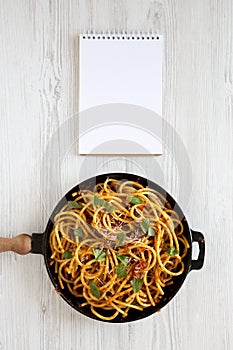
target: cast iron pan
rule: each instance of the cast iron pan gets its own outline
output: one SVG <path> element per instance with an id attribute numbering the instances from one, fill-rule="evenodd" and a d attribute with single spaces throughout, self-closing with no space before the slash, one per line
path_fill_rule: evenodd
<path id="1" fill-rule="evenodd" d="M 165 288 L 165 293 L 158 305 L 146 308 L 142 311 L 134 310 L 130 310 L 127 317 L 118 316 L 114 319 L 106 322 L 116 323 L 129 322 L 147 317 L 163 308 L 176 294 L 182 285 L 188 274 L 191 270 L 197 270 L 202 268 L 204 262 L 205 246 L 204 237 L 202 233 L 195 231 L 190 228 L 186 219 L 181 209 L 174 199 L 162 188 L 155 183 L 142 177 L 136 175 L 124 173 L 108 173 L 89 178 L 73 188 L 62 198 L 55 208 L 49 220 L 44 233 L 33 233 L 31 236 L 24 234 L 11 239 L 7 238 L 0 238 L 0 252 L 10 250 L 20 254 L 26 254 L 30 252 L 36 254 L 43 254 L 47 271 L 56 291 L 71 307 L 90 318 L 100 320 L 91 312 L 89 307 L 80 307 L 84 299 L 78 299 L 70 293 L 68 289 L 60 289 L 57 277 L 53 270 L 53 266 L 50 266 L 49 261 L 51 254 L 50 248 L 48 243 L 50 234 L 52 230 L 55 216 L 69 200 L 73 200 L 72 193 L 84 189 L 88 189 L 92 190 L 96 183 L 104 182 L 109 177 L 119 180 L 127 180 L 139 182 L 145 187 L 147 186 L 157 191 L 163 195 L 171 206 L 178 214 L 184 226 L 184 234 L 189 243 L 190 247 L 186 256 L 183 261 L 185 266 L 184 272 L 180 276 L 174 277 L 173 284 Z M 199 248 L 198 260 L 192 260 L 192 242 L 198 242 Z M 105 315 L 108 315 L 107 310 Z"/>

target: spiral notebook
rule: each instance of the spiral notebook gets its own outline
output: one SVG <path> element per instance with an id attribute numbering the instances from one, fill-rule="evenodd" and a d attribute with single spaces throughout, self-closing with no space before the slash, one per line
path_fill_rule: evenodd
<path id="1" fill-rule="evenodd" d="M 163 35 L 135 35 L 104 34 L 100 35 L 80 35 L 79 42 L 79 154 L 138 154 L 153 155 L 162 153 L 162 75 Z"/>

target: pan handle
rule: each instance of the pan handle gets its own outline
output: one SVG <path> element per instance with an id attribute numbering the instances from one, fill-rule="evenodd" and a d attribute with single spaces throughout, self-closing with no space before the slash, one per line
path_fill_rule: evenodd
<path id="1" fill-rule="evenodd" d="M 8 238 L 0 237 L 0 253 L 10 251 L 14 252 L 21 255 L 25 255 L 30 253 L 39 254 L 43 254 L 44 250 L 44 233 L 33 233 L 32 236 L 24 233 L 16 236 L 12 238 Z"/>
<path id="2" fill-rule="evenodd" d="M 25 255 L 29 253 L 30 253 L 32 244 L 32 238 L 30 235 L 23 233 L 25 234 L 20 234 L 15 237 L 11 238 L 8 238 L 0 237 L 0 253 L 10 251 L 17 253 L 21 255 Z"/>
<path id="3" fill-rule="evenodd" d="M 31 252 L 31 253 L 36 254 L 44 254 L 44 241 L 45 237 L 44 233 L 33 233 L 32 235 Z"/>
<path id="4" fill-rule="evenodd" d="M 199 248 L 199 254 L 197 260 L 191 260 L 190 271 L 193 270 L 198 270 L 202 268 L 204 263 L 205 249 L 205 240 L 203 234 L 197 231 L 191 230 L 192 238 L 192 242 L 198 242 Z"/>

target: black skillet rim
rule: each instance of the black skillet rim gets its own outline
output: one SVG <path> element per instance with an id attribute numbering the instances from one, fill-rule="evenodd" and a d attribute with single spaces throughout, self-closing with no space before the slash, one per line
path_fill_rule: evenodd
<path id="1" fill-rule="evenodd" d="M 184 214 L 180 207 L 171 195 L 160 186 L 154 182 L 143 177 L 130 173 L 115 173 L 113 172 L 94 176 L 83 181 L 69 190 L 56 206 L 51 215 L 45 230 L 43 240 L 43 252 L 46 268 L 49 275 L 50 279 L 54 286 L 57 293 L 73 308 L 77 311 L 90 318 L 98 320 L 98 321 L 114 323 L 124 323 L 139 320 L 147 317 L 161 310 L 178 292 L 184 282 L 191 267 L 192 245 L 192 239 L 191 230 Z M 109 176 L 117 179 L 121 179 L 141 182 L 156 190 L 163 195 L 173 208 L 176 206 L 176 211 L 182 219 L 185 235 L 188 240 L 190 247 L 184 261 L 185 266 L 184 271 L 180 276 L 175 277 L 172 287 L 166 287 L 164 296 L 158 304 L 154 308 L 153 306 L 146 308 L 142 311 L 130 310 L 128 316 L 124 318 L 119 314 L 115 319 L 106 321 L 100 319 L 92 313 L 89 307 L 82 307 L 78 303 L 77 299 L 67 290 L 63 290 L 60 288 L 54 272 L 49 264 L 49 245 L 48 241 L 50 233 L 53 227 L 53 218 L 67 202 L 68 200 L 72 200 L 72 193 L 78 190 L 80 186 L 88 186 L 93 183 L 104 182 Z"/>

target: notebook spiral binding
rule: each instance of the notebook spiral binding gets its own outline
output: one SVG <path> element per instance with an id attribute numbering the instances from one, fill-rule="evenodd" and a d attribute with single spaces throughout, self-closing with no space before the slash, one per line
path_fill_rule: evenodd
<path id="1" fill-rule="evenodd" d="M 136 32 L 134 33 L 130 33 L 124 32 L 126 33 L 118 32 L 110 32 L 102 33 L 89 32 L 80 34 L 81 39 L 94 40 L 160 40 L 161 36 L 160 34 L 156 33 L 141 33 Z"/>

